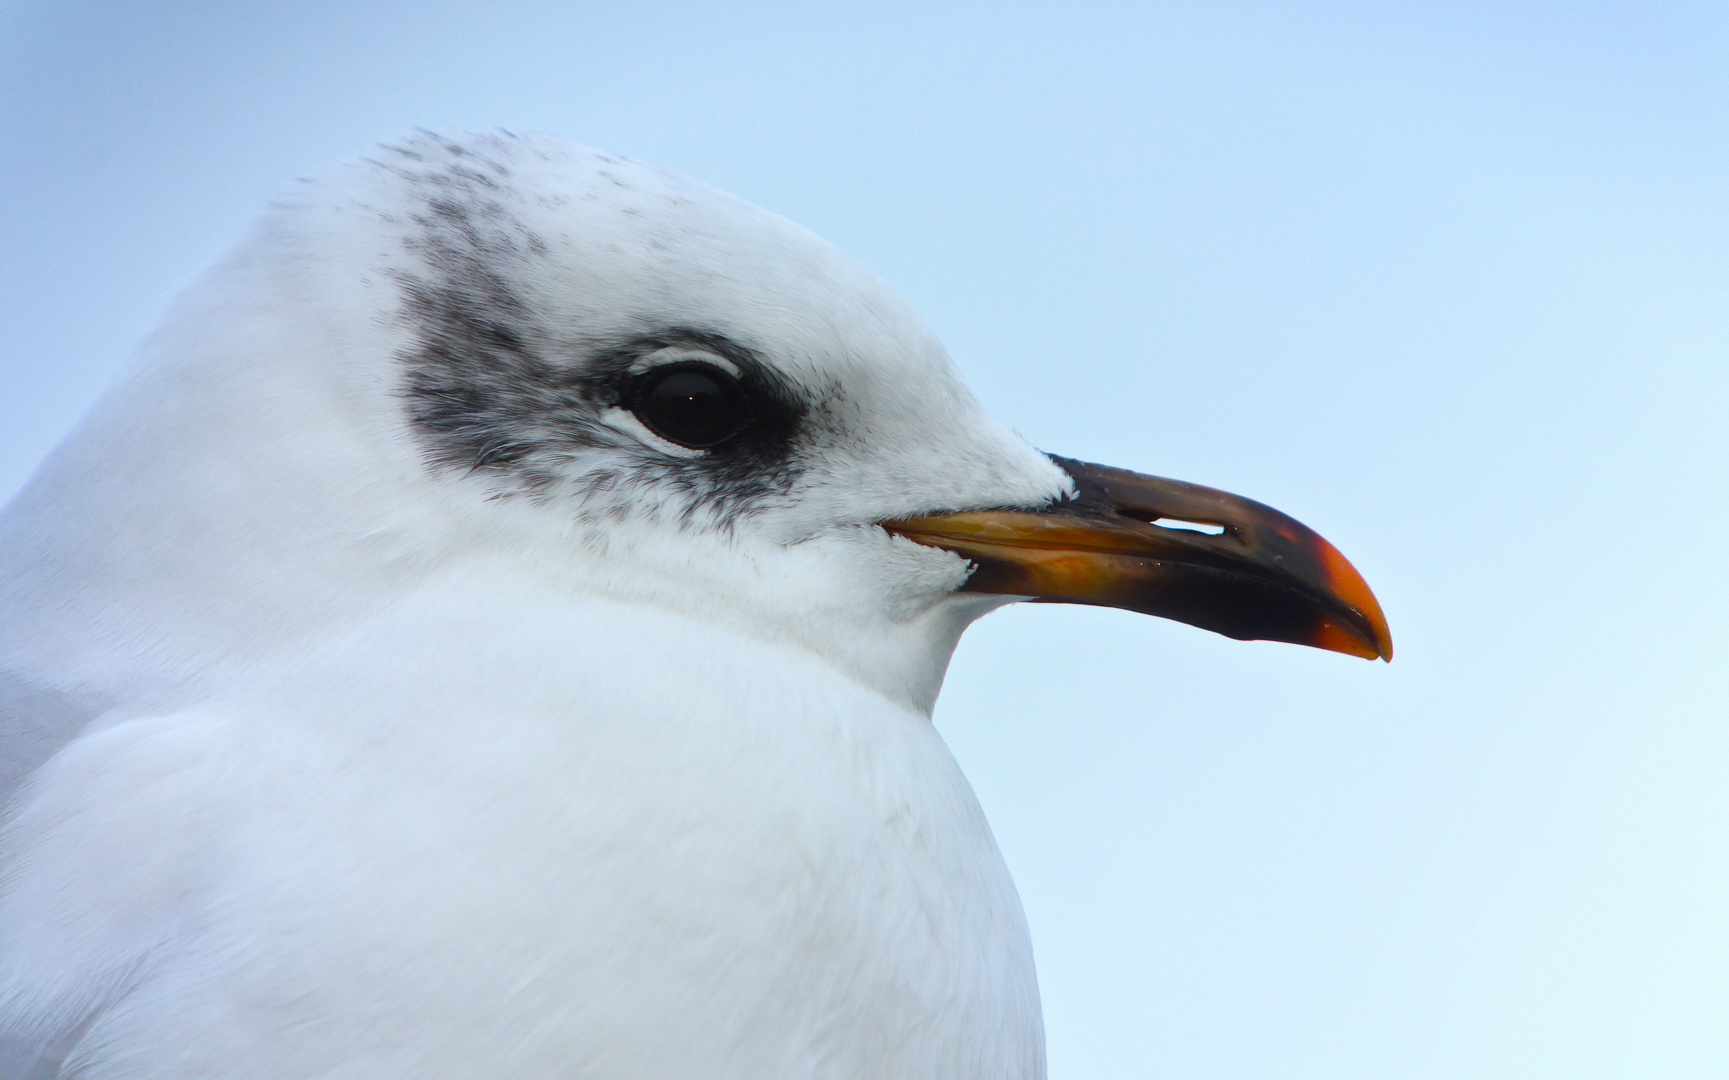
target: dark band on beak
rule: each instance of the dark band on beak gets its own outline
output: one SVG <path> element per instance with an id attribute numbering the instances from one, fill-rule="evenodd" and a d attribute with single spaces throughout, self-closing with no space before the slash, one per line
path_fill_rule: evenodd
<path id="1" fill-rule="evenodd" d="M 1052 456 L 1075 481 L 1077 497 L 1042 511 L 984 509 L 885 522 L 884 529 L 919 543 L 956 552 L 976 564 L 964 590 L 1061 602 L 1117 607 L 1176 620 L 1238 639 L 1292 642 L 1368 658 L 1392 659 L 1392 644 L 1385 617 L 1364 579 L 1336 548 L 1295 519 L 1260 503 L 1203 486 Z M 1217 532 L 1204 532 L 1159 521 L 1206 526 Z"/>

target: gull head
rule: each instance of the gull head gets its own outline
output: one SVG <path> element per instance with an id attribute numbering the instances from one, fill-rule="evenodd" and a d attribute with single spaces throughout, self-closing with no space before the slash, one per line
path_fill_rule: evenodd
<path id="1" fill-rule="evenodd" d="M 646 605 L 817 654 L 894 701 L 929 712 L 959 633 L 984 612 L 1018 597 L 1127 607 L 1237 636 L 1293 641 L 1365 656 L 1391 656 L 1384 618 L 1363 580 L 1327 542 L 1271 508 L 1210 489 L 1053 457 L 1037 450 L 982 409 L 935 338 L 886 286 L 833 246 L 779 217 L 700 184 L 627 160 L 544 138 L 496 134 L 449 139 L 422 133 L 284 196 L 247 241 L 187 296 L 137 368 L 25 491 L 0 541 L 58 551 L 52 568 L 6 589 L 51 591 L 63 636 L 95 629 L 108 671 L 121 642 L 159 674 L 210 668 L 213 655 L 269 652 L 354 611 L 439 578 L 534 581 L 544 595 Z M 156 616 L 130 622 L 117 594 Z M 79 605 L 80 594 L 110 597 L 100 612 Z M 53 626 L 25 647 L 53 650 Z"/>

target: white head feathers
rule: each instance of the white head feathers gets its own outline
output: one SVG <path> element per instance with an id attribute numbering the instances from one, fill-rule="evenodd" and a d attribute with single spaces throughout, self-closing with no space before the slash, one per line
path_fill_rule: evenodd
<path id="1" fill-rule="evenodd" d="M 996 601 L 944 598 L 965 571 L 960 558 L 893 540 L 868 527 L 889 517 L 978 506 L 1043 505 L 1066 494 L 1067 477 L 981 409 L 931 335 L 881 283 L 833 247 L 787 221 L 692 181 L 547 138 L 488 135 L 452 142 L 425 134 L 282 199 L 250 238 L 185 297 L 132 376 L 112 392 L 0 521 L 0 599 L 39 620 L 0 646 L 0 666 L 86 691 L 165 692 L 228 659 L 268 653 L 457 559 L 513 558 L 563 586 L 637 594 L 768 636 L 797 639 L 855 672 L 888 671 L 885 692 L 928 708 L 942 674 L 919 656 Z M 620 407 L 621 388 L 646 367 L 695 357 L 737 374 L 759 414 L 749 435 L 718 451 L 692 450 L 664 441 Z"/>

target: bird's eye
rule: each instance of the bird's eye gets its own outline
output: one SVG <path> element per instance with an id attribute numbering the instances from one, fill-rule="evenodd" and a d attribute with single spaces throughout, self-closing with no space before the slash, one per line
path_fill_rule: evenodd
<path id="1" fill-rule="evenodd" d="M 708 449 L 725 442 L 748 426 L 754 417 L 747 395 L 733 376 L 712 364 L 700 362 L 664 364 L 632 378 L 625 404 L 645 426 L 661 437 L 690 449 Z"/>

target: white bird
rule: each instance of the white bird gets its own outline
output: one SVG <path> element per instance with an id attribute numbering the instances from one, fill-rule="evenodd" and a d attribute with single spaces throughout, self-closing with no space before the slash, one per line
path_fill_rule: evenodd
<path id="1" fill-rule="evenodd" d="M 1016 893 L 973 794 L 929 721 L 949 657 L 966 624 L 1016 596 L 1116 604 L 1222 631 L 1389 657 L 1386 623 L 1357 573 L 1320 538 L 1273 510 L 1211 490 L 1045 456 L 983 412 L 931 335 L 884 286 L 829 245 L 768 212 L 649 167 L 545 138 L 415 136 L 288 197 L 180 302 L 132 371 L 107 394 L 0 517 L 0 780 L 13 801 L 0 846 L 0 1076 L 92 1080 L 1027 1078 L 1044 1075 L 1043 1037 L 1030 943 Z M 1162 518 L 1222 525 L 1217 536 L 1154 524 Z"/>

